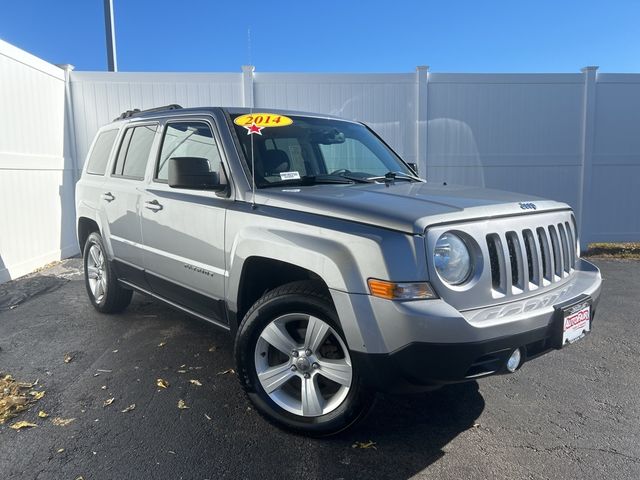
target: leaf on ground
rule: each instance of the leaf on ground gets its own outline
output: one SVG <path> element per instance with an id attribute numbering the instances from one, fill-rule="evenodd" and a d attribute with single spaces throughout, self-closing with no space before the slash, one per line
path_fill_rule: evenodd
<path id="1" fill-rule="evenodd" d="M 352 448 L 363 449 L 372 449 L 377 450 L 377 446 L 376 442 L 370 440 L 367 442 L 363 442 L 357 441 L 352 444 Z"/>
<path id="2" fill-rule="evenodd" d="M 108 399 L 103 402 L 103 407 L 106 407 L 110 405 L 114 402 L 115 398 L 116 397 L 113 397 Z"/>
<path id="3" fill-rule="evenodd" d="M 33 398 L 33 401 L 35 401 L 39 400 L 43 398 L 45 394 L 45 391 L 31 391 L 30 394 Z"/>
<path id="4" fill-rule="evenodd" d="M 38 413 L 38 417 L 43 419 L 49 417 L 49 414 L 42 410 L 41 409 Z"/>
<path id="5" fill-rule="evenodd" d="M 232 368 L 225 370 L 217 373 L 217 375 L 222 375 L 231 374 L 235 373 L 235 370 Z"/>
<path id="6" fill-rule="evenodd" d="M 136 408 L 136 404 L 132 404 L 130 405 L 121 411 L 121 413 L 126 413 L 131 411 L 135 409 Z"/>
<path id="7" fill-rule="evenodd" d="M 0 374 L 0 425 L 6 423 L 9 419 L 13 418 L 19 413 L 28 409 L 34 403 L 44 396 L 44 392 L 39 392 L 32 390 L 28 392 L 24 390 L 34 387 L 38 381 L 32 383 L 26 382 L 18 382 L 10 375 L 4 375 Z"/>
<path id="8" fill-rule="evenodd" d="M 197 386 L 202 386 L 202 384 L 199 380 L 195 379 L 190 379 L 189 382 L 194 385 Z"/>
<path id="9" fill-rule="evenodd" d="M 159 377 L 156 381 L 156 385 L 160 388 L 161 388 L 165 389 L 169 387 L 169 383 L 167 380 L 160 378 Z"/>
<path id="10" fill-rule="evenodd" d="M 101 390 L 107 390 L 107 386 L 106 385 L 102 385 L 104 386 L 101 386 Z"/>
<path id="11" fill-rule="evenodd" d="M 63 448 L 61 448 L 57 450 L 57 453 L 62 453 L 66 450 Z"/>
<path id="12" fill-rule="evenodd" d="M 51 419 L 52 424 L 56 426 L 67 426 L 72 423 L 76 419 L 74 418 L 69 418 L 67 419 L 59 417 L 55 417 Z"/>
<path id="13" fill-rule="evenodd" d="M 180 399 L 177 405 L 178 409 L 188 409 L 191 407 L 188 407 L 184 401 L 185 400 Z"/>
<path id="14" fill-rule="evenodd" d="M 10 428 L 16 430 L 20 430 L 26 428 L 38 427 L 37 426 L 37 425 L 33 423 L 25 421 L 18 421 L 11 425 Z"/>
<path id="15" fill-rule="evenodd" d="M 162 341 L 164 342 L 159 343 L 158 346 L 159 347 L 164 347 L 166 344 L 166 342 Z"/>
<path id="16" fill-rule="evenodd" d="M 207 420 L 211 421 L 212 419 L 209 415 L 205 413 L 204 415 Z"/>
<path id="17" fill-rule="evenodd" d="M 215 346 L 211 346 L 208 350 L 210 352 L 215 352 L 217 350 L 217 346 L 213 345 Z"/>
<path id="18" fill-rule="evenodd" d="M 64 363 L 70 363 L 74 358 L 74 356 L 73 355 L 69 353 L 65 353 L 64 356 L 63 361 L 64 359 Z"/>

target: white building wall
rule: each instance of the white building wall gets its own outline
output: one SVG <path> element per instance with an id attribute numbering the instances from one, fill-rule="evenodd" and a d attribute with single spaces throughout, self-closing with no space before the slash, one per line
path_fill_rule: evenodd
<path id="1" fill-rule="evenodd" d="M 73 170 L 70 155 L 65 156 L 65 71 L 0 40 L 0 282 L 23 275 L 47 263 L 74 254 L 77 250 L 74 234 Z"/>

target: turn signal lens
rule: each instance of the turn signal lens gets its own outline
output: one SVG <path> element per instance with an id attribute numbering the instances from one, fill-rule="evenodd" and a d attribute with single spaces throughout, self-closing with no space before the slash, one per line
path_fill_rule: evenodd
<path id="1" fill-rule="evenodd" d="M 371 295 L 382 298 L 392 300 L 417 300 L 438 298 L 428 282 L 402 283 L 397 283 L 374 279 L 369 279 L 368 284 Z"/>

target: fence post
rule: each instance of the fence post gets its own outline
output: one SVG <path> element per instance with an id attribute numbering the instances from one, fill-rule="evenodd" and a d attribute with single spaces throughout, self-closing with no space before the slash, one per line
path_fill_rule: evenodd
<path id="1" fill-rule="evenodd" d="M 254 105 L 253 75 L 256 68 L 252 65 L 242 65 L 242 81 L 243 103 L 243 107 L 253 107 Z"/>
<path id="2" fill-rule="evenodd" d="M 427 108 L 428 104 L 428 78 L 429 66 L 417 66 L 416 69 L 416 162 L 418 166 L 419 176 L 426 179 L 427 173 L 427 160 L 428 112 Z"/>
<path id="3" fill-rule="evenodd" d="M 588 213 L 585 213 L 589 206 L 589 201 L 592 191 L 592 162 L 595 132 L 596 96 L 596 87 L 598 66 L 588 66 L 581 69 L 584 79 L 583 113 L 581 162 L 580 192 L 578 218 L 578 223 L 580 230 L 580 245 L 582 251 L 586 250 L 588 244 L 592 233 Z"/>

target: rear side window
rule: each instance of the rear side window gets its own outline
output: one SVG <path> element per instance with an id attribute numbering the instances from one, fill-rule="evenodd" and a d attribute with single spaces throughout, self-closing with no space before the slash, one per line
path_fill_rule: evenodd
<path id="1" fill-rule="evenodd" d="M 109 158 L 109 155 L 113 146 L 118 130 L 116 129 L 101 132 L 95 142 L 94 146 L 89 158 L 86 172 L 95 175 L 104 175 Z"/>
<path id="2" fill-rule="evenodd" d="M 147 163 L 156 131 L 156 125 L 146 125 L 128 129 L 125 133 L 119 151 L 114 171 L 114 175 L 135 179 L 143 179 Z"/>
<path id="3" fill-rule="evenodd" d="M 206 158 L 209 164 L 209 171 L 220 173 L 221 158 L 212 132 L 208 124 L 204 122 L 194 121 L 186 121 L 167 124 L 162 147 L 157 166 L 155 180 L 161 182 L 168 182 L 168 166 L 170 158 L 193 157 Z"/>

